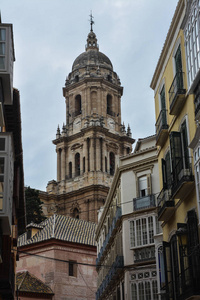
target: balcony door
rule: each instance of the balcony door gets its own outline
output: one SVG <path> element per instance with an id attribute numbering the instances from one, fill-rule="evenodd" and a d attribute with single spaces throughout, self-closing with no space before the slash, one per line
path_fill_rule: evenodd
<path id="1" fill-rule="evenodd" d="M 182 64 L 181 49 L 180 44 L 177 50 L 174 58 L 175 62 L 176 84 L 177 90 L 182 89 L 183 89 L 183 83 L 182 68 Z"/>

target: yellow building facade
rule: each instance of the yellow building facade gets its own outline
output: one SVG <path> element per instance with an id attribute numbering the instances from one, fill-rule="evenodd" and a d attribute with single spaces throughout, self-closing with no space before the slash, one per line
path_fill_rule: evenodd
<path id="1" fill-rule="evenodd" d="M 199 271 L 195 269 L 199 264 L 199 254 L 196 250 L 199 244 L 198 233 L 198 215 L 194 174 L 194 169 L 193 154 L 189 146 L 194 137 L 196 130 L 194 96 L 188 89 L 188 79 L 184 33 L 183 29 L 188 7 L 187 1 L 179 0 L 166 38 L 166 39 L 151 82 L 151 87 L 154 91 L 156 122 L 156 143 L 158 150 L 158 155 L 160 186 L 160 192 L 158 196 L 158 220 L 162 221 L 163 235 L 163 248 L 159 255 L 161 286 L 161 299 L 199 299 L 199 289 L 198 285 Z M 195 298 L 189 298 L 195 294 Z"/>

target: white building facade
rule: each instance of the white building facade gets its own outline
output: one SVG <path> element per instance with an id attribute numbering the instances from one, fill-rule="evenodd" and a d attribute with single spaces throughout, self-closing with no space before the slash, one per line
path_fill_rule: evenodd
<path id="1" fill-rule="evenodd" d="M 156 267 L 156 259 L 155 236 L 161 234 L 161 229 L 157 219 L 157 194 L 159 190 L 157 151 L 155 144 L 155 135 L 144 139 L 140 139 L 137 143 L 134 153 L 128 155 L 120 159 L 119 167 L 116 172 L 103 210 L 100 217 L 96 234 L 97 248 L 97 266 L 98 278 L 96 299 L 117 299 L 135 300 L 144 299 L 159 299 L 158 271 Z"/>

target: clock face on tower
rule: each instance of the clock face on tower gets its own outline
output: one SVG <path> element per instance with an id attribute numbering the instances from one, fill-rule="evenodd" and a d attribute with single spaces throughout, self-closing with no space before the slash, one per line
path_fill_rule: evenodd
<path id="1" fill-rule="evenodd" d="M 108 123 L 108 128 L 111 130 L 115 130 L 115 122 L 112 118 L 108 118 L 107 125 Z"/>
<path id="2" fill-rule="evenodd" d="M 80 130 L 81 126 L 81 119 L 80 118 L 76 118 L 73 123 L 73 133 L 78 132 Z"/>

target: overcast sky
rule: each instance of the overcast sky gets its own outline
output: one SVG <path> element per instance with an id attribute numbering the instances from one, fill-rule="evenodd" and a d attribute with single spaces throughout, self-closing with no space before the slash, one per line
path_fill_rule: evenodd
<path id="1" fill-rule="evenodd" d="M 62 94 L 62 87 L 64 87 L 66 77 L 71 71 L 72 63 L 78 55 L 85 51 L 85 47 L 87 36 L 90 30 L 89 17 L 91 10 L 94 17 L 95 24 L 93 28 L 98 40 L 99 50 L 109 57 L 124 89 L 122 100 L 122 119 L 126 126 L 130 124 L 133 138 L 138 139 L 154 134 L 155 130 L 154 97 L 153 92 L 149 86 L 171 22 L 178 0 L 1 0 L 0 6 L 2 23 L 13 23 L 15 52 L 16 60 L 14 64 L 14 87 L 20 90 L 21 104 L 25 185 L 38 189 L 45 190 L 48 181 L 56 178 L 56 159 L 55 146 L 51 143 L 55 137 L 57 126 L 65 123 L 65 100 Z"/>

